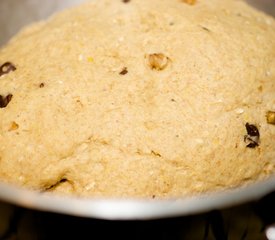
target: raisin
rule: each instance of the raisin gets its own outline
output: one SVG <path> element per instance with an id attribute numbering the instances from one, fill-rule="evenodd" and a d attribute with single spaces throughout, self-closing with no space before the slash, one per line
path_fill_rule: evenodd
<path id="1" fill-rule="evenodd" d="M 121 72 L 118 74 L 122 75 L 126 75 L 128 73 L 128 69 L 126 68 L 127 67 L 123 68 Z"/>
<path id="2" fill-rule="evenodd" d="M 0 77 L 3 75 L 7 74 L 12 71 L 15 71 L 16 69 L 16 68 L 11 62 L 8 62 L 4 63 L 2 66 L 1 64 L 0 71 Z"/>
<path id="3" fill-rule="evenodd" d="M 44 83 L 40 83 L 39 87 L 42 88 L 44 88 L 45 84 Z"/>
<path id="4" fill-rule="evenodd" d="M 259 137 L 260 135 L 258 129 L 255 125 L 247 123 L 245 124 L 248 135 L 253 136 L 257 136 Z"/>
<path id="5" fill-rule="evenodd" d="M 8 105 L 11 100 L 13 96 L 12 94 L 9 94 L 5 97 L 4 98 L 1 94 L 0 97 L 0 108 L 4 108 Z"/>
<path id="6" fill-rule="evenodd" d="M 246 126 L 247 135 L 244 136 L 244 139 L 245 143 L 248 143 L 246 147 L 249 148 L 255 148 L 259 146 L 260 138 L 260 134 L 258 129 L 255 125 L 247 123 L 246 122 L 245 128 Z"/>
<path id="7" fill-rule="evenodd" d="M 255 148 L 259 146 L 259 144 L 255 142 L 252 142 L 250 143 L 245 147 L 250 148 Z"/>

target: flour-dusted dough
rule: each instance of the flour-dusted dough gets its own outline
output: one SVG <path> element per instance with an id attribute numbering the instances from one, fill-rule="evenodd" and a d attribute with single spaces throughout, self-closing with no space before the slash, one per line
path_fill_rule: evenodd
<path id="1" fill-rule="evenodd" d="M 267 113 L 275 112 L 275 20 L 237 0 L 201 0 L 193 1 L 173 0 L 96 0 L 59 14 L 47 21 L 35 24 L 25 29 L 0 51 L 0 65 L 9 62 L 16 67 L 0 77 L 0 92 L 2 104 L 0 111 L 0 180 L 36 190 L 88 196 L 127 197 L 176 197 L 240 186 L 267 177 L 275 172 L 275 125 L 267 121 Z M 7 72 L 7 66 L 1 70 Z"/>

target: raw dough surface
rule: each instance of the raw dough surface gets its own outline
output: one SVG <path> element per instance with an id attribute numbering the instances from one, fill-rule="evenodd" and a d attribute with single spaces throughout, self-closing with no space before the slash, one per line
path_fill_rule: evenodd
<path id="1" fill-rule="evenodd" d="M 87 196 L 127 197 L 176 197 L 240 186 L 267 177 L 275 172 L 275 125 L 267 122 L 266 112 L 275 112 L 275 21 L 238 0 L 200 0 L 194 1 L 172 0 L 132 0 L 126 3 L 121 0 L 95 0 L 58 14 L 46 21 L 29 26 L 13 38 L 0 52 L 0 65 L 10 61 L 17 69 L 0 77 L 0 94 L 2 99 L 11 94 L 11 98 L 6 107 L 0 108 L 0 180 L 36 190 Z M 260 134 L 260 139 L 247 133 L 246 124 L 255 126 Z M 247 147 L 253 140 L 255 147 Z"/>

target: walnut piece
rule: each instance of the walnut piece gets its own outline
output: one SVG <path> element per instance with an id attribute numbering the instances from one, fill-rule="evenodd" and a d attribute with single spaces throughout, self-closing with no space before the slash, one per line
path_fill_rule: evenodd
<path id="1" fill-rule="evenodd" d="M 11 124 L 10 129 L 9 127 L 9 131 L 14 131 L 18 129 L 19 127 L 19 125 L 15 122 L 13 121 Z"/>
<path id="2" fill-rule="evenodd" d="M 267 121 L 267 123 L 275 125 L 275 112 L 269 111 L 268 111 L 266 115 Z"/>
<path id="3" fill-rule="evenodd" d="M 195 4 L 197 0 L 182 0 L 183 2 L 189 4 L 190 5 L 194 5 Z"/>
<path id="4" fill-rule="evenodd" d="M 161 53 L 155 53 L 153 54 L 149 54 L 147 58 L 148 58 L 148 63 L 151 69 L 154 69 L 160 71 L 166 68 L 170 60 L 168 57 Z"/>

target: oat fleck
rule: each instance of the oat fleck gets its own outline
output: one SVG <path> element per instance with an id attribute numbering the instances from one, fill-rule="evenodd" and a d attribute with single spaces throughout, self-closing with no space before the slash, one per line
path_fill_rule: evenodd
<path id="1" fill-rule="evenodd" d="M 119 37 L 118 41 L 121 42 L 123 42 L 125 40 L 124 37 Z"/>
<path id="2" fill-rule="evenodd" d="M 238 108 L 234 111 L 238 114 L 239 114 L 239 115 L 244 113 L 244 109 L 240 108 Z"/>
<path id="3" fill-rule="evenodd" d="M 271 72 L 270 71 L 266 71 L 266 76 L 270 77 L 271 76 Z"/>
<path id="4" fill-rule="evenodd" d="M 84 57 L 83 54 L 80 54 L 78 57 L 79 62 L 80 61 L 83 61 Z"/>

